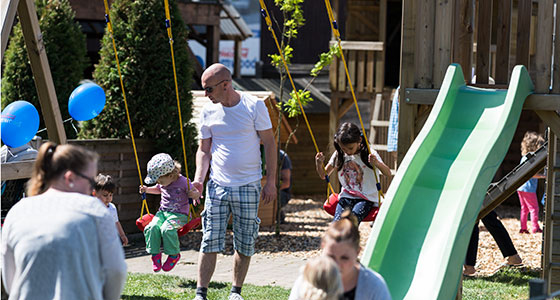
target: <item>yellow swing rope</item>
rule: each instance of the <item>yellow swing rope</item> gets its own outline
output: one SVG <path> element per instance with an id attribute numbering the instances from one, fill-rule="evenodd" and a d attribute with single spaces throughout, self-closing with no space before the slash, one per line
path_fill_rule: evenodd
<path id="1" fill-rule="evenodd" d="M 109 8 L 107 0 L 104 0 L 105 12 L 105 20 L 107 24 L 107 29 L 111 36 L 115 57 L 122 93 L 124 101 L 126 114 L 130 132 L 133 147 L 139 178 L 140 184 L 143 185 L 142 176 L 136 147 L 129 113 L 126 96 L 125 89 L 122 77 L 120 65 L 117 52 L 116 45 L 113 33 L 112 25 L 109 14 Z M 150 214 L 146 199 L 145 192 L 142 195 L 142 207 L 140 216 L 143 216 L 144 206 L 148 214 Z"/>
<path id="2" fill-rule="evenodd" d="M 175 88 L 177 104 L 180 128 L 183 155 L 185 166 L 185 172 L 187 180 L 189 183 L 187 186 L 187 191 L 191 190 L 190 189 L 190 181 L 189 176 L 187 159 L 186 152 L 186 148 L 184 138 L 183 126 L 181 110 L 179 93 L 178 86 L 176 68 L 175 61 L 173 44 L 174 42 L 172 34 L 171 19 L 168 0 L 164 0 L 166 20 L 165 21 L 165 25 L 167 29 L 167 35 L 168 33 L 171 54 L 173 71 Z M 189 206 L 189 210 L 191 213 L 191 217 L 194 211 L 192 203 Z"/>
<path id="3" fill-rule="evenodd" d="M 345 70 L 345 72 L 353 99 L 364 137 L 367 148 L 369 154 L 372 154 L 361 115 L 358 105 L 353 86 L 350 76 L 346 61 L 342 50 L 341 43 L 340 34 L 338 30 L 338 26 L 336 21 L 334 18 L 333 12 L 329 0 L 325 0 L 325 4 L 329 18 L 332 31 L 337 41 L 338 48 L 340 49 L 340 53 L 341 57 Z M 381 199 L 384 195 L 381 188 L 377 174 L 374 169 L 374 174 L 376 182 L 376 186 L 378 190 L 379 200 L 380 205 L 381 203 Z M 372 167 L 375 169 L 375 166 Z"/>
<path id="4" fill-rule="evenodd" d="M 263 0 L 259 0 L 261 8 L 262 13 L 267 25 L 267 29 L 271 32 L 279 53 L 281 57 L 282 61 L 291 84 L 301 111 L 310 134 L 317 153 L 320 152 L 315 138 L 302 104 L 300 98 L 299 94 L 296 88 L 291 75 L 283 53 L 274 30 L 272 27 L 272 24 L 270 16 L 266 6 Z M 325 176 L 329 189 L 334 195 L 334 191 L 330 182 L 328 175 Z"/>

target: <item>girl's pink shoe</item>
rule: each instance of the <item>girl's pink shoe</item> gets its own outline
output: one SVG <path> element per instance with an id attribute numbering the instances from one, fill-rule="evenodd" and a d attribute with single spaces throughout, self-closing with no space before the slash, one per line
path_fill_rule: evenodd
<path id="1" fill-rule="evenodd" d="M 160 253 L 155 255 L 154 256 L 153 254 L 151 258 L 153 263 L 153 270 L 154 272 L 158 272 L 161 270 L 162 266 L 161 260 L 162 254 Z"/>
<path id="2" fill-rule="evenodd" d="M 162 268 L 163 270 L 167 272 L 172 270 L 175 266 L 179 260 L 181 256 L 180 253 L 176 255 L 169 255 L 167 259 Z"/>
<path id="3" fill-rule="evenodd" d="M 534 230 L 533 228 L 532 233 L 542 233 L 542 230 L 539 228 L 535 229 Z"/>
<path id="4" fill-rule="evenodd" d="M 529 231 L 526 229 L 522 229 L 518 232 L 524 234 L 529 234 Z"/>

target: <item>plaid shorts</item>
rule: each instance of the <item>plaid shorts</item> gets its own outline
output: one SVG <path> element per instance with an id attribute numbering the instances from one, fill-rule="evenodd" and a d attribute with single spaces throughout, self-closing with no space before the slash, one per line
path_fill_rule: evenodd
<path id="1" fill-rule="evenodd" d="M 225 247 L 225 237 L 227 225 L 230 215 L 233 215 L 233 243 L 234 249 L 243 255 L 251 257 L 254 253 L 254 247 L 256 239 L 258 235 L 260 220 L 257 215 L 259 206 L 261 188 L 260 181 L 237 187 L 225 187 L 217 184 L 212 180 L 208 180 L 207 187 L 205 207 L 202 213 L 202 224 L 203 234 L 200 252 L 207 253 L 222 252 Z"/>

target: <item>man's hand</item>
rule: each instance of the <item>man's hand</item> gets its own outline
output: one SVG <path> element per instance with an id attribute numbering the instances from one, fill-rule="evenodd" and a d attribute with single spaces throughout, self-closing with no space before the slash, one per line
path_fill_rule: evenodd
<path id="1" fill-rule="evenodd" d="M 267 181 L 267 182 L 262 190 L 261 195 L 261 202 L 262 200 L 264 205 L 265 205 L 273 201 L 277 196 L 277 190 L 274 182 L 272 181 Z"/>
<path id="2" fill-rule="evenodd" d="M 192 184 L 198 191 L 201 195 L 203 191 L 203 184 L 202 182 L 194 181 L 193 180 Z"/>

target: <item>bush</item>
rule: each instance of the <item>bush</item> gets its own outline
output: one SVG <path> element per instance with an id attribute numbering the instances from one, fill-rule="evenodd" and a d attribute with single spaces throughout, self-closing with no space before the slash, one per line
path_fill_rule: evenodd
<path id="1" fill-rule="evenodd" d="M 71 93 L 82 78 L 86 65 L 86 51 L 85 36 L 82 32 L 79 24 L 74 21 L 74 14 L 68 0 L 37 0 L 36 4 L 39 21 L 45 47 L 61 113 L 64 120 L 70 117 L 67 109 L 68 99 Z M 5 53 L 5 64 L 2 79 L 2 109 L 9 104 L 18 100 L 24 100 L 34 104 L 42 116 L 41 109 L 39 102 L 20 24 L 18 23 L 13 29 L 9 46 Z M 66 133 L 70 138 L 75 137 L 75 131 L 71 128 L 70 124 L 66 124 Z M 44 128 L 44 122 L 41 118 L 40 128 Z"/>
<path id="2" fill-rule="evenodd" d="M 153 140 L 158 151 L 171 154 L 173 158 L 182 163 L 183 159 L 175 89 L 169 42 L 165 25 L 165 17 L 164 2 L 160 0 L 115 0 L 112 5 L 110 15 L 126 94 L 126 98 L 131 119 L 134 137 Z M 111 36 L 107 31 L 103 38 L 99 64 L 95 68 L 93 79 L 106 91 L 107 99 L 105 108 L 101 114 L 93 120 L 83 123 L 79 136 L 85 138 L 129 138 L 130 134 Z M 194 153 L 196 149 L 196 134 L 194 126 L 188 123 L 192 115 L 192 98 L 190 92 L 192 69 L 187 50 L 187 32 L 174 1 L 170 1 L 171 19 L 173 32 L 175 57 L 183 122 L 190 172 L 194 174 Z"/>

